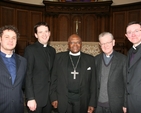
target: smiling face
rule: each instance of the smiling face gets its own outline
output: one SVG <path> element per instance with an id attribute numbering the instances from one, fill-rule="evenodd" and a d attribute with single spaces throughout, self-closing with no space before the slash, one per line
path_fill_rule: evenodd
<path id="1" fill-rule="evenodd" d="M 6 54 L 10 54 L 8 53 L 13 52 L 14 47 L 15 48 L 17 41 L 17 36 L 15 32 L 11 30 L 4 30 L 1 37 L 0 38 L 1 47 L 1 51 Z"/>
<path id="2" fill-rule="evenodd" d="M 133 25 L 129 25 L 126 29 L 126 34 L 125 35 L 132 44 L 133 42 L 133 46 L 134 44 L 135 46 L 141 43 L 141 26 L 138 24 L 131 24 Z"/>
<path id="3" fill-rule="evenodd" d="M 38 27 L 37 28 L 37 33 L 35 33 L 35 36 L 41 44 L 47 44 L 48 41 L 51 33 L 50 32 L 47 26 L 42 25 Z"/>
<path id="4" fill-rule="evenodd" d="M 110 34 L 106 34 L 104 35 L 99 38 L 99 42 L 101 43 L 99 43 L 103 52 L 107 55 L 110 55 L 113 51 L 113 46 L 115 45 L 115 41 L 111 36 Z"/>
<path id="5" fill-rule="evenodd" d="M 81 39 L 78 35 L 74 34 L 70 36 L 68 40 L 68 46 L 69 50 L 73 53 L 78 53 L 81 49 L 82 43 Z"/>

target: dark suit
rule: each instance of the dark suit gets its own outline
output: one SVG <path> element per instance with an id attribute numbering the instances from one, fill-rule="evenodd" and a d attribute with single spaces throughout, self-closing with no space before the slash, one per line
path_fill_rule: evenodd
<path id="1" fill-rule="evenodd" d="M 113 53 L 113 58 L 111 60 L 111 65 L 109 74 L 108 78 L 107 87 L 107 91 L 109 99 L 109 105 L 112 112 L 113 113 L 123 113 L 122 108 L 124 105 L 125 88 L 126 69 L 126 56 L 122 54 L 115 51 Z M 97 90 L 98 94 L 97 95 L 97 100 L 99 96 L 100 87 L 101 73 L 102 69 L 103 53 L 100 54 L 95 57 L 96 70 L 97 84 Z"/>
<path id="2" fill-rule="evenodd" d="M 137 52 L 134 56 L 134 58 L 133 58 L 131 63 L 130 64 L 129 66 L 130 59 L 130 55 L 132 51 L 132 49 L 129 50 L 128 57 L 128 61 L 127 76 L 127 107 L 128 113 L 141 113 L 141 48 L 140 46 Z"/>
<path id="3" fill-rule="evenodd" d="M 58 109 L 59 113 L 65 113 L 67 109 L 68 99 L 68 87 L 67 89 L 68 82 L 68 67 L 69 53 L 68 51 L 66 52 L 58 53 L 56 56 L 55 62 L 53 68 L 51 79 L 51 102 L 55 101 L 56 99 L 59 103 L 58 104 Z M 94 57 L 92 56 L 81 52 L 80 63 L 80 70 L 79 75 L 80 73 L 80 79 L 79 83 L 80 89 L 79 88 L 80 94 L 80 113 L 87 113 L 88 106 L 96 106 L 96 102 L 95 98 L 96 92 L 95 93 L 96 88 L 95 75 L 94 61 Z"/>
<path id="4" fill-rule="evenodd" d="M 23 93 L 22 88 L 25 75 L 26 69 L 26 59 L 16 54 L 15 53 L 16 69 L 16 78 L 14 84 L 12 84 L 11 76 L 1 56 L 0 57 L 0 113 L 24 113 L 24 104 Z"/>
<path id="5" fill-rule="evenodd" d="M 24 56 L 27 60 L 28 64 L 26 76 L 26 84 L 25 88 L 26 96 L 27 100 L 30 100 L 35 99 L 37 103 L 37 107 L 43 107 L 47 104 L 49 95 L 50 81 L 50 76 L 56 52 L 55 53 L 55 49 L 48 45 L 46 48 L 47 50 L 47 54 L 45 51 L 43 47 L 43 45 L 38 42 L 37 42 L 33 44 L 28 46 L 25 50 L 25 52 Z"/>

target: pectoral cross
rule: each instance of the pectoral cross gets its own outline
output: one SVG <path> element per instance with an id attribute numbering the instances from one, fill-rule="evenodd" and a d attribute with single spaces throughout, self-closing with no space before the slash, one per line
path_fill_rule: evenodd
<path id="1" fill-rule="evenodd" d="M 76 30 L 76 34 L 78 34 L 79 23 L 81 23 L 81 22 L 77 20 L 76 22 L 75 20 Z"/>
<path id="2" fill-rule="evenodd" d="M 75 71 L 77 70 L 75 70 L 72 72 L 70 73 L 73 74 L 73 79 L 76 79 L 76 75 L 80 73 Z"/>

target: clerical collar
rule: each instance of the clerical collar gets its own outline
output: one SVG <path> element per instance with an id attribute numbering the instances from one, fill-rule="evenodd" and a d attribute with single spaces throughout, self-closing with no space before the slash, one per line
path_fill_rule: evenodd
<path id="1" fill-rule="evenodd" d="M 105 58 L 111 58 L 113 55 L 113 51 L 110 55 L 106 55 L 105 53 L 103 54 L 107 57 Z"/>
<path id="2" fill-rule="evenodd" d="M 47 47 L 47 44 L 44 44 L 43 47 Z"/>
<path id="3" fill-rule="evenodd" d="M 13 54 L 14 53 L 10 54 L 6 54 L 0 51 L 1 55 L 7 58 L 11 58 Z"/>
<path id="4" fill-rule="evenodd" d="M 47 44 L 43 44 L 38 41 L 39 44 L 43 47 L 47 47 Z"/>
<path id="5" fill-rule="evenodd" d="M 132 46 L 134 50 L 137 50 L 137 47 L 138 49 L 141 44 L 141 41 L 139 44 L 135 46 L 135 45 Z"/>
<path id="6" fill-rule="evenodd" d="M 70 50 L 69 54 L 73 56 L 79 56 L 80 55 L 80 51 L 77 53 L 72 53 Z"/>

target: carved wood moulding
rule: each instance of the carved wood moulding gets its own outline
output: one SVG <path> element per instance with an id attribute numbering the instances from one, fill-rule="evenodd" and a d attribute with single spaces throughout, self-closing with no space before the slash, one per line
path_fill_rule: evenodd
<path id="1" fill-rule="evenodd" d="M 59 13 L 59 14 L 61 13 L 66 14 L 64 13 L 70 14 L 68 13 L 72 14 L 74 13 L 77 14 L 81 14 L 85 13 L 83 14 L 99 13 L 106 13 L 110 11 L 110 6 L 111 8 L 112 1 L 98 2 L 57 2 L 43 1 L 43 2 L 45 5 L 46 9 L 46 13 L 48 14 L 55 13 Z"/>

